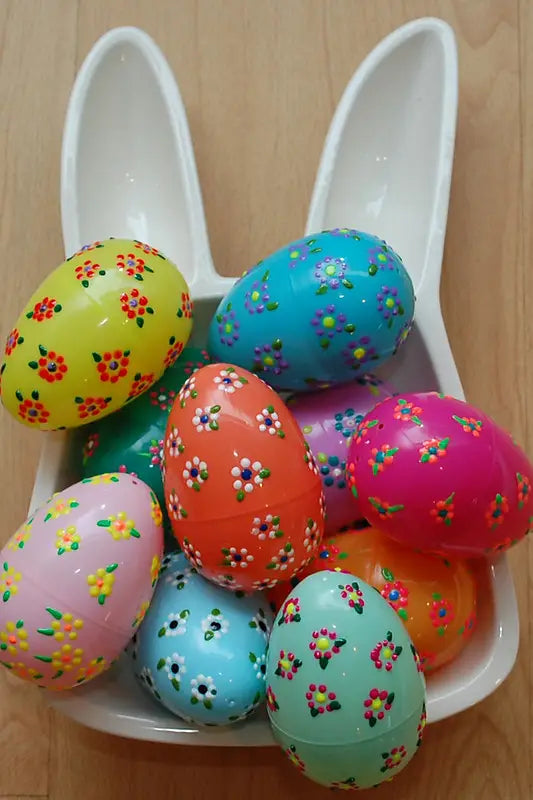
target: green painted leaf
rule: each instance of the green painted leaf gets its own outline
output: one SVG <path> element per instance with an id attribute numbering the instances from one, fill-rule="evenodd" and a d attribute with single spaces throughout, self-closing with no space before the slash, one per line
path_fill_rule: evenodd
<path id="1" fill-rule="evenodd" d="M 144 325 L 144 319 L 141 317 L 136 317 L 136 323 L 139 328 L 142 328 Z"/>
<path id="2" fill-rule="evenodd" d="M 257 659 L 257 657 L 254 653 L 250 651 L 249 654 L 249 659 L 252 664 L 256 663 Z"/>
<path id="3" fill-rule="evenodd" d="M 171 684 L 176 691 L 179 691 L 180 689 L 180 683 L 176 678 L 172 678 L 171 680 Z"/>
<path id="4" fill-rule="evenodd" d="M 39 399 L 39 393 L 36 389 L 31 392 L 31 396 L 33 400 L 38 401 Z"/>
<path id="5" fill-rule="evenodd" d="M 267 302 L 266 308 L 268 311 L 272 311 L 276 310 L 279 306 L 279 303 L 275 301 L 273 301 L 268 303 Z"/>
<path id="6" fill-rule="evenodd" d="M 38 363 L 35 361 L 30 361 L 29 363 L 28 361 L 28 366 L 32 369 L 36 370 L 38 367 Z"/>
<path id="7" fill-rule="evenodd" d="M 42 628 L 37 628 L 37 633 L 47 636 L 53 636 L 54 634 L 54 630 L 50 628 L 46 629 Z"/>
<path id="8" fill-rule="evenodd" d="M 46 348 L 43 345 L 39 344 L 38 347 L 41 356 L 46 356 L 48 352 Z"/>
<path id="9" fill-rule="evenodd" d="M 109 574 L 113 572 L 118 568 L 118 564 L 116 563 L 112 563 L 114 564 L 107 565 L 105 569 L 106 573 L 107 573 Z"/>
<path id="10" fill-rule="evenodd" d="M 165 665 L 166 663 L 166 659 L 162 658 L 160 658 L 157 663 L 157 670 L 161 670 Z"/>
<path id="11" fill-rule="evenodd" d="M 370 717 L 369 720 L 369 725 L 371 728 L 375 726 L 377 721 L 375 717 Z"/>
<path id="12" fill-rule="evenodd" d="M 205 641 L 209 641 L 213 639 L 215 634 L 214 633 L 212 630 L 206 630 L 204 634 L 204 639 Z"/>
<path id="13" fill-rule="evenodd" d="M 319 713 L 317 708 L 311 708 L 310 711 L 310 713 L 312 717 L 316 717 Z"/>
<path id="14" fill-rule="evenodd" d="M 213 705 L 211 700 L 209 699 L 204 699 L 203 704 L 205 708 L 209 710 L 213 708 L 212 707 Z"/>
<path id="15" fill-rule="evenodd" d="M 158 638 L 160 638 L 164 637 L 166 632 L 166 628 L 164 627 L 163 627 L 159 629 L 158 634 Z"/>
<path id="16" fill-rule="evenodd" d="M 22 393 L 18 390 L 16 390 L 15 393 L 15 395 L 18 401 L 21 402 L 23 401 L 23 397 Z"/>
<path id="17" fill-rule="evenodd" d="M 336 700 L 334 700 L 329 703 L 330 710 L 338 710 L 341 708 L 341 704 Z"/>
<path id="18" fill-rule="evenodd" d="M 97 363 L 101 362 L 102 358 L 101 355 L 95 352 L 92 353 L 93 360 Z"/>
<path id="19" fill-rule="evenodd" d="M 34 658 L 45 663 L 51 663 L 52 661 L 52 657 L 48 656 L 35 655 Z"/>
<path id="20" fill-rule="evenodd" d="M 348 289 L 352 289 L 353 287 L 353 283 L 347 279 L 343 279 L 342 282 L 343 286 Z"/>
<path id="21" fill-rule="evenodd" d="M 193 696 L 190 699 L 191 704 L 195 705 L 199 702 L 197 697 Z"/>
<path id="22" fill-rule="evenodd" d="M 111 526 L 111 522 L 109 519 L 106 519 L 102 520 L 98 520 L 97 523 L 96 523 L 98 527 L 102 527 L 107 528 Z"/>

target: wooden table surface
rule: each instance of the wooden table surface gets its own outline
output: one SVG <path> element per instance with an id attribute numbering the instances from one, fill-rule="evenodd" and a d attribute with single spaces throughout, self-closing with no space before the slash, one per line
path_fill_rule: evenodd
<path id="1" fill-rule="evenodd" d="M 523 0 L 181 0 L 0 0 L 0 251 L 3 257 L 0 332 L 5 337 L 22 304 L 47 272 L 62 260 L 58 189 L 61 136 L 66 105 L 77 68 L 96 39 L 109 28 L 130 23 L 148 31 L 162 47 L 180 83 L 194 140 L 214 258 L 221 274 L 235 274 L 302 233 L 321 148 L 335 106 L 352 72 L 370 49 L 397 26 L 418 16 L 436 15 L 452 23 L 459 43 L 460 99 L 456 153 L 442 285 L 443 308 L 450 338 L 468 398 L 515 432 L 516 438 L 533 452 L 533 327 L 528 323 L 533 305 L 533 56 L 533 3 Z M 0 800 L 34 796 L 54 800 L 132 800 L 184 798 L 312 800 L 331 796 L 299 776 L 276 749 L 223 750 L 162 746 L 122 740 L 83 729 L 47 709 L 44 697 L 2 672 L 0 676 Z M 393 783 L 372 792 L 374 798 L 524 800 L 533 796 L 531 729 L 533 725 L 532 654 L 528 609 L 531 601 L 531 541 L 511 554 L 522 620 L 519 657 L 511 677 L 484 704 L 431 727 L 417 760 Z M 42 438 L 0 413 L 0 542 L 5 541 L 25 515 Z M 141 110 L 132 107 L 132 123 Z"/>

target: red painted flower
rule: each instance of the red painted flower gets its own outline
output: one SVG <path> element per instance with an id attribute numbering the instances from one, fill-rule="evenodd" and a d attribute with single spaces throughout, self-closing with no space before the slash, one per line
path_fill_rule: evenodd
<path id="1" fill-rule="evenodd" d="M 153 373 L 141 375 L 140 373 L 137 373 L 134 378 L 127 400 L 130 401 L 144 392 L 154 383 L 155 377 Z"/>
<path id="2" fill-rule="evenodd" d="M 285 753 L 288 758 L 295 767 L 301 772 L 305 772 L 305 765 L 303 761 L 297 753 L 294 744 L 285 749 Z"/>
<path id="3" fill-rule="evenodd" d="M 81 283 L 84 288 L 88 288 L 90 280 L 91 280 L 98 275 L 102 276 L 106 274 L 106 270 L 102 268 L 100 264 L 96 263 L 89 259 L 82 262 L 84 263 L 75 267 L 75 276 Z"/>
<path id="4" fill-rule="evenodd" d="M 97 369 L 101 381 L 106 382 L 115 383 L 127 375 L 128 371 L 129 359 L 130 351 L 115 350 L 102 353 L 104 354 L 93 353 L 93 358 L 97 365 Z"/>
<path id="5" fill-rule="evenodd" d="M 356 782 L 355 777 L 349 777 L 342 781 L 334 781 L 331 785 L 331 789 L 350 790 L 357 790 L 360 788 Z"/>
<path id="6" fill-rule="evenodd" d="M 378 720 L 383 720 L 386 713 L 390 711 L 395 697 L 394 693 L 386 690 L 380 690 L 374 687 L 369 693 L 368 698 L 364 700 L 363 704 L 366 710 L 363 717 L 368 720 L 370 727 L 375 726 Z"/>
<path id="7" fill-rule="evenodd" d="M 492 530 L 494 530 L 499 527 L 503 523 L 505 515 L 509 510 L 509 506 L 507 498 L 499 493 L 498 493 L 495 498 L 490 504 L 489 508 L 485 513 L 485 519 L 486 517 L 488 527 Z"/>
<path id="8" fill-rule="evenodd" d="M 110 397 L 89 397 L 85 398 L 77 397 L 74 399 L 78 406 L 78 415 L 80 419 L 86 419 L 90 417 L 95 417 L 100 415 L 103 410 L 107 407 L 112 398 Z"/>
<path id="9" fill-rule="evenodd" d="M 340 648 L 346 644 L 346 639 L 338 637 L 336 632 L 327 630 L 329 629 L 324 627 L 319 630 L 312 631 L 312 640 L 309 644 L 309 649 L 314 653 L 314 658 L 318 660 L 321 668 L 325 669 L 328 665 L 329 660 L 336 654 L 340 653 Z"/>
<path id="10" fill-rule="evenodd" d="M 405 585 L 400 581 L 392 581 L 384 584 L 383 588 L 381 590 L 381 594 L 404 621 L 408 620 L 408 614 L 406 610 L 408 603 L 409 591 Z"/>
<path id="11" fill-rule="evenodd" d="M 282 615 L 278 621 L 278 625 L 301 621 L 300 610 L 301 610 L 298 597 L 291 597 L 286 600 L 282 609 Z"/>
<path id="12" fill-rule="evenodd" d="M 178 312 L 178 317 L 183 317 L 187 319 L 192 318 L 193 314 L 193 303 L 188 293 L 182 292 L 181 299 L 181 308 Z"/>
<path id="13" fill-rule="evenodd" d="M 478 438 L 482 430 L 483 424 L 481 420 L 477 420 L 474 418 L 460 417 L 456 415 L 452 415 L 453 420 L 460 424 L 464 432 L 471 433 L 474 437 Z"/>
<path id="14" fill-rule="evenodd" d="M 377 425 L 379 421 L 376 419 L 370 421 L 363 419 L 356 427 L 353 435 L 354 439 L 357 444 L 361 443 L 366 436 L 368 432 L 368 430 Z"/>
<path id="15" fill-rule="evenodd" d="M 23 343 L 24 339 L 21 337 L 17 328 L 14 328 L 9 334 L 6 340 L 5 349 L 5 355 L 8 356 L 13 352 L 17 345 Z"/>
<path id="16" fill-rule="evenodd" d="M 516 473 L 517 485 L 517 491 L 518 507 L 521 511 L 528 502 L 531 491 L 531 485 L 530 481 L 528 477 L 524 476 L 520 473 Z"/>
<path id="17" fill-rule="evenodd" d="M 267 705 L 270 711 L 274 712 L 279 710 L 279 706 L 277 702 L 275 693 L 273 691 L 271 686 L 268 686 L 266 693 L 266 699 Z"/>
<path id="18" fill-rule="evenodd" d="M 144 314 L 154 314 L 153 310 L 148 304 L 148 298 L 140 294 L 139 289 L 135 288 L 128 292 L 123 292 L 120 296 L 121 307 L 123 312 L 127 315 L 128 319 L 135 319 L 138 326 L 141 327 L 144 325 Z"/>
<path id="19" fill-rule="evenodd" d="M 142 281 L 143 279 L 142 275 L 145 271 L 150 272 L 154 271 L 146 265 L 145 260 L 141 258 L 136 254 L 129 253 L 127 254 L 118 254 L 116 258 L 116 265 L 119 270 L 123 272 L 129 277 L 133 277 L 138 280 Z"/>
<path id="20" fill-rule="evenodd" d="M 380 500 L 378 497 L 369 497 L 368 499 L 370 503 L 377 512 L 381 519 L 391 518 L 393 514 L 403 510 L 405 505 L 401 504 L 397 504 L 393 505 L 385 501 Z"/>
<path id="21" fill-rule="evenodd" d="M 420 463 L 435 463 L 441 458 L 446 457 L 447 449 L 449 442 L 449 437 L 441 440 L 435 439 L 431 439 L 423 442 L 423 446 L 419 449 L 420 459 Z"/>
<path id="22" fill-rule="evenodd" d="M 372 469 L 373 474 L 376 475 L 384 470 L 386 466 L 388 466 L 393 463 L 394 457 L 399 449 L 398 447 L 392 448 L 387 443 L 378 448 L 372 448 L 371 452 L 372 458 L 368 459 L 368 464 Z"/>
<path id="23" fill-rule="evenodd" d="M 449 497 L 444 500 L 437 501 L 434 508 L 430 510 L 430 514 L 438 525 L 443 523 L 447 526 L 451 526 L 454 515 L 454 504 L 453 500 L 455 495 L 454 491 Z"/>
<path id="24" fill-rule="evenodd" d="M 302 665 L 302 661 L 295 657 L 294 653 L 286 651 L 282 649 L 279 653 L 279 657 L 277 667 L 275 671 L 275 674 L 283 678 L 287 678 L 288 680 L 292 680 L 294 675 L 298 672 L 298 670 Z"/>
<path id="25" fill-rule="evenodd" d="M 315 683 L 311 683 L 306 694 L 307 704 L 310 710 L 311 717 L 315 717 L 326 712 L 332 712 L 340 709 L 342 705 L 337 701 L 335 692 L 329 692 L 325 684 L 316 685 Z"/>
<path id="26" fill-rule="evenodd" d="M 92 457 L 99 445 L 99 435 L 96 431 L 89 434 L 89 435 L 83 447 L 82 456 L 84 465 L 87 463 L 88 459 Z"/>
<path id="27" fill-rule="evenodd" d="M 381 772 L 384 772 L 388 770 L 393 769 L 399 766 L 407 754 L 406 748 L 402 745 L 391 749 L 390 753 L 383 753 L 382 756 L 385 762 L 381 768 Z"/>
<path id="28" fill-rule="evenodd" d="M 161 385 L 158 389 L 153 389 L 150 393 L 150 401 L 151 405 L 158 407 L 162 410 L 165 411 L 170 409 L 177 394 L 175 390 L 167 389 Z"/>
<path id="29" fill-rule="evenodd" d="M 172 366 L 181 354 L 184 348 L 184 343 L 176 339 L 173 335 L 169 340 L 169 344 L 170 346 L 165 357 L 164 363 L 166 368 Z"/>
<path id="30" fill-rule="evenodd" d="M 356 613 L 361 614 L 363 613 L 363 609 L 365 602 L 363 598 L 363 594 L 359 587 L 359 583 L 355 582 L 343 585 L 342 584 L 337 588 L 341 589 L 341 597 L 347 600 L 350 607 L 353 608 Z"/>
<path id="31" fill-rule="evenodd" d="M 407 402 L 405 399 L 399 398 L 395 407 L 393 416 L 397 420 L 407 422 L 413 422 L 418 425 L 422 425 L 420 418 L 420 416 L 423 412 L 421 408 L 411 403 Z"/>
<path id="32" fill-rule="evenodd" d="M 63 356 L 58 354 L 54 351 L 48 351 L 45 355 L 40 358 L 37 363 L 38 372 L 38 376 L 50 383 L 62 380 L 68 369 Z M 30 362 L 30 366 L 34 366 L 35 362 Z"/>
<path id="33" fill-rule="evenodd" d="M 50 414 L 41 402 L 30 399 L 25 399 L 19 404 L 18 413 L 20 418 L 32 424 L 37 423 L 41 425 L 47 423 Z"/>
<path id="34" fill-rule="evenodd" d="M 25 316 L 39 322 L 48 319 L 52 318 L 55 313 L 61 310 L 61 306 L 57 303 L 56 299 L 45 296 L 42 300 L 35 304 L 34 309 Z"/>
<path id="35" fill-rule="evenodd" d="M 403 648 L 394 644 L 392 640 L 392 633 L 388 631 L 385 639 L 377 643 L 371 652 L 370 657 L 376 668 L 380 670 L 384 667 L 387 672 L 390 672 L 393 668 L 394 664 L 402 652 Z"/>
<path id="36" fill-rule="evenodd" d="M 79 257 L 83 255 L 87 252 L 91 251 L 95 249 L 102 248 L 104 245 L 99 241 L 95 241 L 95 242 L 82 246 L 81 249 L 68 259 L 66 260 L 71 260 L 72 258 Z"/>
<path id="37" fill-rule="evenodd" d="M 443 599 L 439 593 L 433 593 L 429 613 L 433 626 L 437 628 L 437 633 L 441 636 L 445 634 L 447 626 L 455 619 L 455 614 L 453 605 L 450 601 Z"/>
<path id="38" fill-rule="evenodd" d="M 137 240 L 133 240 L 135 241 L 135 248 L 142 250 L 146 255 L 151 255 L 158 256 L 161 258 L 165 258 L 160 251 L 153 247 Z"/>

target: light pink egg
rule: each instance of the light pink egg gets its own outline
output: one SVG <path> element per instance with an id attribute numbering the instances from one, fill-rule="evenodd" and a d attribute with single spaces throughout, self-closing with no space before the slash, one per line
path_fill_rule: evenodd
<path id="1" fill-rule="evenodd" d="M 119 655 L 135 632 L 148 608 L 157 579 L 163 548 L 162 515 L 156 497 L 147 485 L 131 475 L 113 473 L 86 479 L 56 494 L 18 529 L 0 553 L 0 661 L 17 676 L 50 689 L 68 689 L 84 683 L 104 671 Z"/>

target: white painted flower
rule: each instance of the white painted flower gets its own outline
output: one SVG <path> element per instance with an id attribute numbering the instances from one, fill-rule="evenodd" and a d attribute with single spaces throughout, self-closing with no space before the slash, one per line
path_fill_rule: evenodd
<path id="1" fill-rule="evenodd" d="M 196 428 L 197 432 L 218 430 L 218 420 L 220 409 L 220 405 L 215 405 L 202 408 L 198 406 L 195 410 L 195 414 L 192 419 L 192 423 Z"/>
<path id="2" fill-rule="evenodd" d="M 253 667 L 256 674 L 256 678 L 259 680 L 266 681 L 266 658 L 264 653 L 260 656 L 256 657 L 253 663 Z M 249 659 L 251 659 L 253 654 L 251 654 Z"/>
<path id="3" fill-rule="evenodd" d="M 259 608 L 257 613 L 248 624 L 250 628 L 255 629 L 262 634 L 264 638 L 268 641 L 269 636 L 270 632 L 270 625 L 266 615 L 263 609 Z"/>
<path id="4" fill-rule="evenodd" d="M 196 567 L 200 569 L 203 565 L 201 557 L 201 552 L 195 548 L 193 544 L 185 537 L 182 548 L 188 560 Z"/>
<path id="5" fill-rule="evenodd" d="M 280 523 L 280 517 L 268 513 L 262 520 L 260 517 L 255 517 L 253 520 L 251 532 L 252 536 L 257 536 L 258 540 L 263 541 L 268 538 L 270 539 L 281 538 L 283 535 L 283 531 L 280 531 L 279 527 Z"/>
<path id="6" fill-rule="evenodd" d="M 200 457 L 196 456 L 186 462 L 182 475 L 186 483 L 187 487 L 199 491 L 201 486 L 208 477 L 207 463 L 199 458 Z"/>
<path id="7" fill-rule="evenodd" d="M 191 702 L 194 704 L 201 702 L 208 709 L 212 707 L 212 700 L 217 696 L 217 689 L 211 676 L 206 676 L 203 674 L 198 674 L 196 678 L 191 679 L 190 683 L 191 691 Z"/>
<path id="8" fill-rule="evenodd" d="M 223 547 L 222 552 L 224 555 L 224 566 L 247 568 L 249 564 L 253 562 L 254 558 L 252 554 L 248 553 L 248 549 L 244 548 L 238 549 L 234 547 L 224 548 Z"/>
<path id="9" fill-rule="evenodd" d="M 233 393 L 237 390 L 242 388 L 248 381 L 240 376 L 231 368 L 220 371 L 218 375 L 213 379 L 214 383 L 217 384 L 219 390 L 228 393 Z"/>
<path id="10" fill-rule="evenodd" d="M 160 699 L 160 695 L 156 687 L 156 684 L 150 668 L 146 667 L 143 667 L 138 676 L 139 679 L 144 686 L 158 699 Z"/>
<path id="11" fill-rule="evenodd" d="M 312 519 L 308 519 L 307 525 L 305 531 L 305 536 L 303 544 L 307 552 L 310 552 L 316 548 L 318 542 L 319 534 L 318 526 L 316 522 Z"/>
<path id="12" fill-rule="evenodd" d="M 201 625 L 205 640 L 209 641 L 213 639 L 220 639 L 222 635 L 226 634 L 230 627 L 229 622 L 222 614 L 219 609 L 215 608 L 211 612 L 207 617 L 202 620 Z"/>
<path id="13" fill-rule="evenodd" d="M 219 574 L 214 578 L 212 578 L 213 582 L 222 587 L 227 588 L 233 591 L 243 590 L 245 589 L 244 585 L 240 584 L 233 575 L 227 574 Z"/>
<path id="14" fill-rule="evenodd" d="M 166 445 L 167 451 L 170 457 L 175 457 L 184 451 L 184 446 L 177 427 L 173 427 L 166 441 Z"/>
<path id="15" fill-rule="evenodd" d="M 174 653 L 165 659 L 164 669 L 165 669 L 168 678 L 176 689 L 179 690 L 181 681 L 187 670 L 185 664 L 185 657 L 178 654 L 178 653 Z"/>
<path id="16" fill-rule="evenodd" d="M 185 407 L 186 402 L 189 397 L 196 398 L 198 393 L 196 389 L 195 382 L 195 376 L 193 375 L 184 383 L 178 395 L 180 402 L 182 408 Z"/>
<path id="17" fill-rule="evenodd" d="M 193 567 L 189 567 L 182 571 L 180 569 L 176 572 L 170 574 L 166 577 L 165 582 L 172 585 L 174 587 L 179 591 L 185 588 L 189 580 L 191 575 L 197 574 L 197 570 Z"/>
<path id="18" fill-rule="evenodd" d="M 270 563 L 267 568 L 275 570 L 285 571 L 290 565 L 294 563 L 295 557 L 295 553 L 291 544 L 287 543 L 284 547 L 280 549 L 277 555 L 273 556 Z"/>
<path id="19" fill-rule="evenodd" d="M 169 614 L 162 627 L 159 632 L 159 636 L 172 637 L 182 635 L 186 632 L 187 624 L 187 619 L 189 615 L 189 611 L 186 609 L 177 613 L 173 613 Z"/>
<path id="20" fill-rule="evenodd" d="M 180 502 L 178 495 L 175 491 L 171 491 L 169 497 L 168 503 L 167 505 L 170 516 L 175 520 L 179 520 L 183 519 L 187 515 L 183 507 Z"/>
<path id="21" fill-rule="evenodd" d="M 266 578 L 261 580 L 257 580 L 252 583 L 252 588 L 255 590 L 261 591 L 273 588 L 275 586 L 279 583 L 278 579 L 267 580 Z"/>
<path id="22" fill-rule="evenodd" d="M 256 415 L 256 419 L 259 424 L 259 430 L 262 432 L 267 432 L 271 435 L 276 435 L 281 429 L 281 423 L 277 414 L 274 410 L 273 405 L 262 409 L 262 412 Z"/>
<path id="23" fill-rule="evenodd" d="M 264 479 L 270 476 L 270 470 L 262 466 L 261 462 L 257 461 L 252 462 L 249 458 L 241 458 L 239 464 L 231 468 L 231 474 L 234 479 L 233 486 L 237 493 L 237 500 L 242 501 L 246 494 L 251 493 L 256 486 L 261 486 Z"/>

